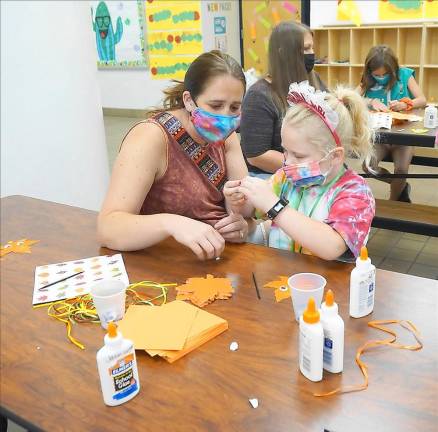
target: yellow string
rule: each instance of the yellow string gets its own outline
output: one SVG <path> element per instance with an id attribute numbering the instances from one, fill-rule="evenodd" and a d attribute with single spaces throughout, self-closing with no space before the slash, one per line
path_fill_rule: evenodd
<path id="1" fill-rule="evenodd" d="M 363 384 L 340 387 L 325 393 L 313 393 L 314 396 L 319 397 L 330 396 L 336 394 L 353 392 L 365 390 L 368 386 L 369 380 L 368 371 L 368 367 L 360 358 L 363 353 L 371 348 L 386 345 L 395 348 L 416 351 L 422 349 L 423 345 L 420 334 L 415 326 L 411 321 L 403 320 L 383 320 L 379 321 L 372 321 L 368 322 L 368 326 L 382 331 L 391 335 L 391 337 L 387 339 L 377 340 L 371 340 L 366 342 L 358 348 L 356 355 L 356 362 L 364 378 L 364 382 Z M 398 324 L 412 333 L 417 343 L 416 345 L 405 345 L 396 343 L 397 338 L 397 334 L 396 332 L 381 326 L 390 324 Z"/>
<path id="2" fill-rule="evenodd" d="M 91 294 L 86 294 L 74 298 L 62 300 L 50 303 L 33 306 L 36 308 L 48 306 L 48 316 L 56 319 L 66 325 L 67 337 L 73 344 L 82 349 L 86 347 L 72 336 L 73 323 L 80 323 L 84 322 L 99 323 L 100 321 L 92 300 Z M 175 283 L 166 283 L 162 284 L 151 281 L 142 281 L 128 286 L 126 292 L 127 296 L 126 301 L 126 307 L 132 304 L 140 305 L 142 304 L 152 306 L 161 305 L 167 303 L 167 295 L 168 287 L 178 285 Z M 146 294 L 138 292 L 143 288 L 150 288 L 162 290 L 160 294 L 151 298 L 146 296 Z"/>

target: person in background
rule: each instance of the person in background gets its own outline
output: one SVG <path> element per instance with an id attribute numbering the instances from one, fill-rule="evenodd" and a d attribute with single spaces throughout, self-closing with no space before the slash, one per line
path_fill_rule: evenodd
<path id="1" fill-rule="evenodd" d="M 346 156 L 352 154 L 364 158 L 373 152 L 372 132 L 368 124 L 368 113 L 362 98 L 353 90 L 338 87 L 333 93 L 317 92 L 306 82 L 292 84 L 287 98 L 291 106 L 287 111 L 282 126 L 281 133 L 284 152 L 284 165 L 268 180 L 252 177 L 227 182 L 224 189 L 225 196 L 234 212 L 247 216 L 252 215 L 255 209 L 270 220 L 258 226 L 266 233 L 272 220 L 268 238 L 268 246 L 300 253 L 311 254 L 327 260 L 351 260 L 358 255 L 362 246 L 366 243 L 375 210 L 375 201 L 365 180 L 345 165 Z"/>
<path id="2" fill-rule="evenodd" d="M 245 156 L 250 174 L 266 178 L 282 166 L 283 159 L 280 134 L 281 125 L 287 106 L 286 99 L 290 83 L 308 80 L 316 89 L 326 89 L 317 73 L 313 69 L 315 58 L 313 46 L 313 36 L 311 30 L 303 24 L 292 21 L 287 21 L 279 24 L 273 29 L 269 39 L 268 60 L 268 74 L 250 87 L 244 99 L 242 107 L 242 117 L 240 129 L 242 150 Z"/>
<path id="3" fill-rule="evenodd" d="M 191 249 L 201 259 L 219 257 L 224 248 L 225 241 L 245 242 L 248 232 L 248 222 L 239 214 L 228 214 L 224 201 L 223 186 L 227 179 L 240 179 L 248 174 L 237 135 L 234 131 L 239 126 L 241 105 L 245 90 L 245 79 L 241 66 L 230 56 L 219 51 L 212 51 L 203 54 L 193 61 L 185 75 L 184 81 L 166 90 L 163 107 L 155 111 L 153 117 L 139 123 L 130 130 L 124 139 L 113 169 L 110 185 L 98 218 L 98 235 L 103 246 L 123 251 L 143 249 L 170 237 Z"/>
<path id="4" fill-rule="evenodd" d="M 414 70 L 406 67 L 399 67 L 398 60 L 391 48 L 385 45 L 379 45 L 371 48 L 366 58 L 360 85 L 358 89 L 361 95 L 366 98 L 369 109 L 376 111 L 408 111 L 414 108 L 420 108 L 426 106 L 426 99 L 414 76 Z M 387 156 L 391 156 L 394 164 L 394 174 L 407 174 L 413 155 L 413 148 L 409 146 L 385 144 L 377 144 L 376 149 L 376 159 L 364 164 L 364 171 L 378 173 L 390 173 L 385 169 L 377 166 Z M 410 186 L 405 179 L 395 179 L 384 179 L 390 184 L 390 199 L 400 201 L 411 202 L 410 195 Z"/>

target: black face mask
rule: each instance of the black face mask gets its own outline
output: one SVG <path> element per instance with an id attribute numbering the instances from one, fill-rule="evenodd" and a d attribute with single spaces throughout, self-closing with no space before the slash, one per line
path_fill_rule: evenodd
<path id="1" fill-rule="evenodd" d="M 313 70 L 315 62 L 315 54 L 313 53 L 307 53 L 309 54 L 304 54 L 304 62 L 307 73 L 309 73 Z"/>

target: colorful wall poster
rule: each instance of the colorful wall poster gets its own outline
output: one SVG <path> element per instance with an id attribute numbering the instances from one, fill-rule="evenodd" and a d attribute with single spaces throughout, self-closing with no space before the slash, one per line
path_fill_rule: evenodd
<path id="1" fill-rule="evenodd" d="M 147 62 L 144 53 L 144 22 L 143 5 L 141 1 L 90 1 L 92 26 L 95 36 L 96 46 L 98 59 L 97 61 L 98 67 L 108 68 L 109 67 L 147 67 Z"/>
<path id="2" fill-rule="evenodd" d="M 362 22 L 361 12 L 355 0 L 339 0 L 337 7 L 337 20 L 342 21 L 352 21 L 356 26 L 360 26 Z"/>
<path id="3" fill-rule="evenodd" d="M 150 70 L 152 79 L 183 79 L 190 64 L 195 58 L 203 52 L 203 44 L 200 1 L 192 1 L 146 0 L 145 5 L 145 13 L 148 30 L 147 35 L 147 45 L 149 53 Z"/>
<path id="4" fill-rule="evenodd" d="M 272 28 L 282 21 L 294 20 L 301 23 L 301 0 L 242 0 L 243 46 L 244 69 L 248 70 L 252 68 L 256 70 L 258 75 L 262 75 L 267 72 L 268 44 Z"/>
<path id="5" fill-rule="evenodd" d="M 404 21 L 423 18 L 423 0 L 379 0 L 378 16 L 380 21 L 397 20 Z"/>
<path id="6" fill-rule="evenodd" d="M 424 18 L 427 19 L 438 19 L 438 0 L 426 0 L 424 4 Z"/>

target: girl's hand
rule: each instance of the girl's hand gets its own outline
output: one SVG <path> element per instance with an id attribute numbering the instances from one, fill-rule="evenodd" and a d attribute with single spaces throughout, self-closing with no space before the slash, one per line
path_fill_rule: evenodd
<path id="1" fill-rule="evenodd" d="M 239 191 L 239 187 L 241 183 L 241 180 L 230 180 L 225 183 L 223 191 L 226 201 L 232 206 L 242 206 L 245 202 L 245 196 Z"/>
<path id="2" fill-rule="evenodd" d="M 374 111 L 383 112 L 389 112 L 389 108 L 378 99 L 372 99 L 369 105 Z"/>
<path id="3" fill-rule="evenodd" d="M 402 111 L 407 109 L 408 107 L 406 103 L 405 102 L 397 101 L 391 101 L 390 104 L 390 109 L 394 111 Z"/>
<path id="4" fill-rule="evenodd" d="M 236 243 L 241 243 L 246 241 L 248 233 L 248 224 L 241 214 L 232 213 L 231 215 L 227 216 L 219 221 L 214 227 L 223 238 L 228 241 Z"/>
<path id="5" fill-rule="evenodd" d="M 178 242 L 191 249 L 200 260 L 212 259 L 220 256 L 224 249 L 225 245 L 224 237 L 213 227 L 205 223 L 188 218 L 183 217 L 181 222 L 172 226 L 170 229 L 170 233 Z"/>
<path id="6" fill-rule="evenodd" d="M 278 198 L 272 190 L 271 185 L 266 181 L 262 179 L 254 177 L 245 177 L 241 182 L 239 189 L 251 203 L 255 207 L 266 213 L 268 211 L 278 202 Z"/>

